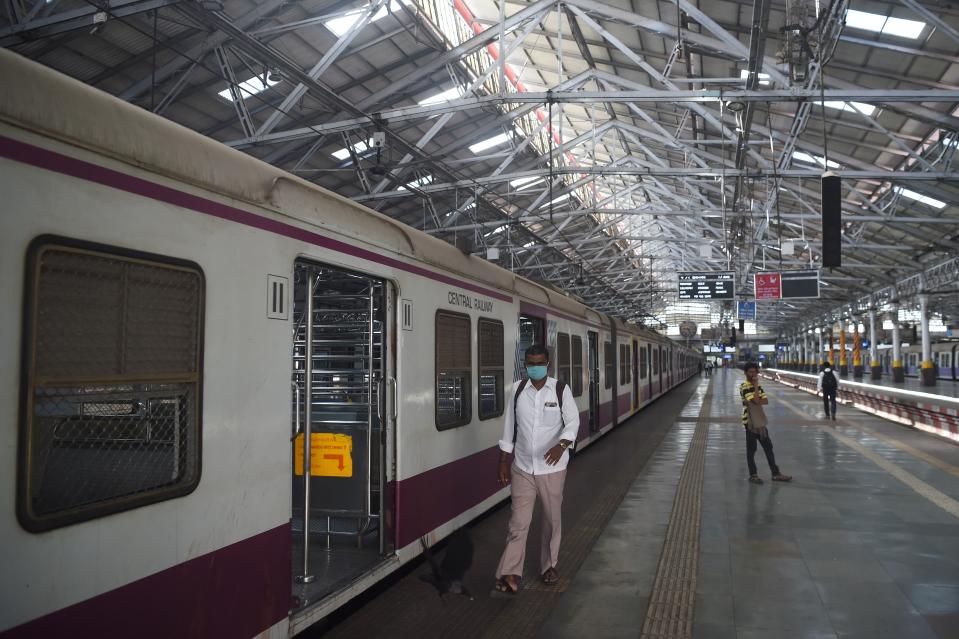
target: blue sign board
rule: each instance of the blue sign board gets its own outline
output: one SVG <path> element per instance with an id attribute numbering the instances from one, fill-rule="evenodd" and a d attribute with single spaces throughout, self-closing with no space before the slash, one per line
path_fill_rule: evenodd
<path id="1" fill-rule="evenodd" d="M 738 319 L 745 320 L 755 321 L 756 317 L 756 301 L 738 301 Z"/>

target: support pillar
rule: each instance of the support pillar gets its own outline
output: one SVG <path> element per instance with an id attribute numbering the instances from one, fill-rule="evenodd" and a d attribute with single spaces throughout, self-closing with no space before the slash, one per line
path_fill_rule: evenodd
<path id="1" fill-rule="evenodd" d="M 844 377 L 848 376 L 849 372 L 846 347 L 846 329 L 845 320 L 840 319 L 839 324 L 840 329 L 839 340 L 839 347 L 840 351 L 839 360 L 839 370 L 840 376 Z"/>
<path id="2" fill-rule="evenodd" d="M 860 381 L 863 377 L 864 369 L 862 361 L 861 344 L 862 337 L 859 328 L 859 317 L 853 318 L 853 378 Z"/>
<path id="3" fill-rule="evenodd" d="M 870 347 L 869 346 L 870 364 L 870 376 L 872 380 L 880 380 L 882 376 L 881 365 L 879 360 L 876 327 L 876 310 L 873 306 L 869 311 Z"/>
<path id="4" fill-rule="evenodd" d="M 818 347 L 816 356 L 815 361 L 815 372 L 822 368 L 823 364 L 823 345 L 824 347 L 823 331 L 824 329 L 820 327 L 817 335 L 818 339 Z"/>
<path id="5" fill-rule="evenodd" d="M 937 375 L 934 363 L 931 358 L 931 342 L 929 332 L 928 301 L 928 296 L 925 292 L 919 294 L 920 306 L 921 340 L 922 344 L 922 358 L 920 374 L 921 382 L 921 386 L 935 386 L 937 382 Z M 925 284 L 923 281 L 922 285 L 923 289 Z"/>
<path id="6" fill-rule="evenodd" d="M 892 341 L 893 343 L 891 368 L 892 378 L 893 382 L 899 383 L 904 382 L 905 378 L 901 352 L 901 343 L 899 317 L 899 309 L 898 292 L 894 288 L 893 295 L 894 300 L 891 300 L 891 318 L 893 325 L 893 332 Z"/>
<path id="7" fill-rule="evenodd" d="M 808 353 L 807 338 L 804 328 L 801 334 L 800 350 L 800 371 L 805 373 L 808 359 Z"/>
<path id="8" fill-rule="evenodd" d="M 829 348 L 828 357 L 826 361 L 831 368 L 835 369 L 836 365 L 836 357 L 834 341 L 834 331 L 833 326 L 829 326 L 826 330 L 828 330 L 828 344 Z"/>

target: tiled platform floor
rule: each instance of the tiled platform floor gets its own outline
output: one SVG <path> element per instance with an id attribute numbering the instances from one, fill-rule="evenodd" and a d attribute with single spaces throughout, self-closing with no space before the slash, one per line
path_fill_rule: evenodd
<path id="1" fill-rule="evenodd" d="M 756 457 L 765 485 L 748 484 L 737 387 L 744 377 L 736 371 L 719 371 L 713 378 L 713 396 L 702 503 L 702 526 L 693 637 L 707 639 L 798 638 L 887 639 L 959 637 L 959 447 L 848 408 L 836 423 L 821 420 L 821 400 L 772 382 L 763 382 L 771 396 L 768 411 L 778 464 L 795 479 L 789 484 L 772 483 L 761 449 Z M 639 637 L 684 454 L 698 414 L 697 394 L 671 431 L 639 477 L 541 630 L 540 637 Z"/>

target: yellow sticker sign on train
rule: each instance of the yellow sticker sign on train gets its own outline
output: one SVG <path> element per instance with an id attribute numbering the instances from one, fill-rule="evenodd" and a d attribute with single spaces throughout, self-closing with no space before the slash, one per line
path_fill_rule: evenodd
<path id="1" fill-rule="evenodd" d="M 352 450 L 352 436 L 336 433 L 311 433 L 310 466 L 312 476 L 341 477 L 353 477 Z M 303 475 L 304 461 L 304 434 L 300 433 L 295 440 L 294 460 L 295 464 L 294 471 L 296 475 Z"/>

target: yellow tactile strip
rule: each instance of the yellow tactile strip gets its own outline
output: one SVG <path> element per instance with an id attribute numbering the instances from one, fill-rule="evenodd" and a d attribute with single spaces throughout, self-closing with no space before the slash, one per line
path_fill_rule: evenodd
<path id="1" fill-rule="evenodd" d="M 696 428 L 685 459 L 671 513 L 662 554 L 658 566 L 641 635 L 643 639 L 665 638 L 674 639 L 689 639 L 692 635 L 698 562 L 701 513 L 701 503 L 712 391 L 711 386 L 704 398 Z"/>

